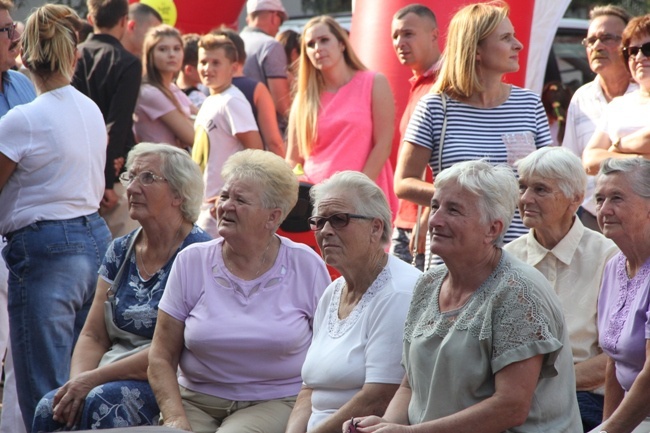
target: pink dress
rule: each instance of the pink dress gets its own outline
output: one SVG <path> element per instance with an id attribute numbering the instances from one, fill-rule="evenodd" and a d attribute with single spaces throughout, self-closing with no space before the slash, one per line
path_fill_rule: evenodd
<path id="1" fill-rule="evenodd" d="M 304 174 L 311 183 L 319 183 L 337 172 L 347 170 L 362 171 L 364 166 L 373 147 L 372 90 L 375 72 L 369 71 L 358 71 L 350 81 L 335 93 L 325 92 L 321 93 L 321 107 L 318 115 L 317 138 L 310 155 L 304 162 Z M 376 180 L 377 184 L 385 193 L 394 216 L 397 208 L 397 200 L 393 188 L 393 169 L 389 159 L 387 160 Z"/>

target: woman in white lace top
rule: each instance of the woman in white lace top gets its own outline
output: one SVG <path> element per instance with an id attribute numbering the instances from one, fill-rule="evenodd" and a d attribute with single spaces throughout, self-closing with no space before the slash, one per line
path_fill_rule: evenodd
<path id="1" fill-rule="evenodd" d="M 513 171 L 505 166 L 494 166 L 480 159 L 457 164 L 436 176 L 429 223 L 431 235 L 431 251 L 443 258 L 444 264 L 430 269 L 416 284 L 405 327 L 404 352 L 405 378 L 383 417 L 370 417 L 353 420 L 359 431 L 402 432 L 405 425 L 418 425 L 422 430 L 440 433 L 483 432 L 580 432 L 582 428 L 575 395 L 575 383 L 571 350 L 559 302 L 546 279 L 536 270 L 497 247 L 508 226 L 517 203 L 518 187 Z"/>
<path id="2" fill-rule="evenodd" d="M 316 433 L 339 431 L 344 421 L 356 414 L 382 414 L 399 386 L 405 371 L 400 364 L 402 356 L 403 326 L 414 285 L 421 271 L 384 252 L 391 235 L 391 212 L 383 191 L 363 173 L 345 170 L 312 188 L 315 215 L 309 219 L 325 261 L 343 275 L 327 288 L 319 302 L 314 318 L 312 342 L 302 369 L 303 386 L 299 394 L 288 424 L 286 433 Z"/>

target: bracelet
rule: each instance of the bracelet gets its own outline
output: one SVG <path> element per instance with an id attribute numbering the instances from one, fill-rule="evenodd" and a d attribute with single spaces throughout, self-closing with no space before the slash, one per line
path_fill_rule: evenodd
<path id="1" fill-rule="evenodd" d="M 617 150 L 620 150 L 621 142 L 621 138 L 619 137 L 613 142 L 612 147 L 613 147 Z M 606 433 L 608 432 L 603 432 Z"/>

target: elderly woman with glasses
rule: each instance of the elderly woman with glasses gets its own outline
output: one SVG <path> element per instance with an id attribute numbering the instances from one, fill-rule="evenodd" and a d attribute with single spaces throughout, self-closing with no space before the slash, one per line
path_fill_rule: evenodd
<path id="1" fill-rule="evenodd" d="M 382 419 L 375 416 L 351 420 L 359 432 L 381 432 L 426 431 L 440 433 L 480 432 L 484 433 L 517 432 L 541 432 L 574 433 L 582 430 L 575 394 L 575 380 L 569 340 L 559 301 L 546 280 L 538 271 L 502 250 L 499 246 L 513 215 L 517 202 L 517 181 L 510 167 L 492 165 L 483 160 L 458 163 L 436 176 L 429 223 L 431 235 L 431 251 L 443 258 L 444 264 L 432 268 L 418 280 L 405 324 L 404 353 L 405 378 Z"/>
<path id="2" fill-rule="evenodd" d="M 592 137 L 583 154 L 583 165 L 589 174 L 596 174 L 602 161 L 609 158 L 614 158 L 618 159 L 639 157 L 650 158 L 650 127 L 647 122 L 650 117 L 650 14 L 632 18 L 623 31 L 621 44 L 623 57 L 627 63 L 632 79 L 640 86 L 637 90 L 616 98 L 609 103 L 601 118 L 600 124 Z"/>
<path id="3" fill-rule="evenodd" d="M 547 278 L 561 302 L 566 321 L 573 356 L 578 402 L 585 432 L 591 430 L 602 422 L 603 396 L 607 355 L 603 354 L 598 343 L 597 316 L 597 302 L 606 262 L 618 251 L 615 244 L 601 234 L 584 227 L 576 213 L 584 197 L 587 178 L 578 157 L 566 149 L 555 147 L 547 147 L 536 151 L 516 163 L 519 175 L 519 210 L 525 225 L 531 229 L 529 233 L 506 245 L 504 249 L 523 261 L 533 266 Z"/>
<path id="4" fill-rule="evenodd" d="M 201 172 L 186 152 L 167 144 L 140 143 L 128 154 L 125 171 L 119 179 L 127 188 L 130 216 L 143 226 L 124 237 L 115 239 L 109 247 L 99 272 L 100 277 L 93 302 L 73 354 L 69 380 L 60 388 L 45 395 L 37 406 L 32 432 L 47 432 L 74 426 L 80 430 L 142 425 L 156 425 L 159 412 L 153 392 L 147 380 L 148 352 L 156 324 L 157 311 L 172 265 L 179 251 L 191 244 L 210 240 L 209 236 L 194 224 L 198 216 L 203 190 Z"/>
<path id="5" fill-rule="evenodd" d="M 379 186 L 364 174 L 353 171 L 344 171 L 313 187 L 311 193 L 314 204 L 314 215 L 309 220 L 326 263 L 336 269 L 342 275 L 327 288 L 319 303 L 314 320 L 314 337 L 302 370 L 303 386 L 289 421 L 287 433 L 314 433 L 339 431 L 343 422 L 355 414 L 382 414 L 398 387 L 405 372 L 400 364 L 402 356 L 403 325 L 415 282 L 421 273 L 417 269 L 386 253 L 384 247 L 389 242 L 391 230 L 391 212 L 386 198 Z"/>
<path id="6" fill-rule="evenodd" d="M 225 163 L 221 174 L 225 183 L 216 203 L 219 239 L 187 249 L 180 254 L 174 266 L 160 305 L 157 327 L 150 352 L 149 377 L 166 426 L 203 433 L 283 433 L 302 383 L 300 371 L 312 338 L 312 325 L 318 300 L 330 279 L 322 259 L 310 248 L 277 235 L 276 230 L 298 200 L 298 183 L 289 165 L 280 157 L 270 152 L 250 149 L 235 153 Z"/>
<path id="7" fill-rule="evenodd" d="M 643 159 L 609 159 L 604 161 L 598 174 L 595 193 L 599 224 L 605 236 L 613 240 L 621 251 L 606 264 L 598 305 L 599 343 L 608 358 L 606 367 L 605 398 L 603 422 L 594 432 L 603 431 L 610 433 L 647 433 L 650 429 L 650 400 L 647 395 L 650 384 L 650 179 L 650 161 Z"/>

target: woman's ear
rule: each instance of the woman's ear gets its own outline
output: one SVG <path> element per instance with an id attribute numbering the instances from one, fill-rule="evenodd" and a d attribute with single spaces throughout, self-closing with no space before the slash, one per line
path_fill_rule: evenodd
<path id="1" fill-rule="evenodd" d="M 376 237 L 377 240 L 381 239 L 382 233 L 383 235 L 384 226 L 384 222 L 379 218 L 374 218 L 371 223 L 371 237 L 374 238 Z"/>
<path id="2" fill-rule="evenodd" d="M 491 222 L 486 233 L 486 243 L 493 244 L 498 237 L 502 234 L 504 227 L 504 223 L 500 220 L 496 220 Z"/>
<path id="3" fill-rule="evenodd" d="M 281 220 L 282 216 L 282 212 L 281 212 L 280 208 L 275 208 L 270 211 L 268 219 L 265 225 L 267 229 L 275 230 L 279 227 L 282 222 Z"/>

